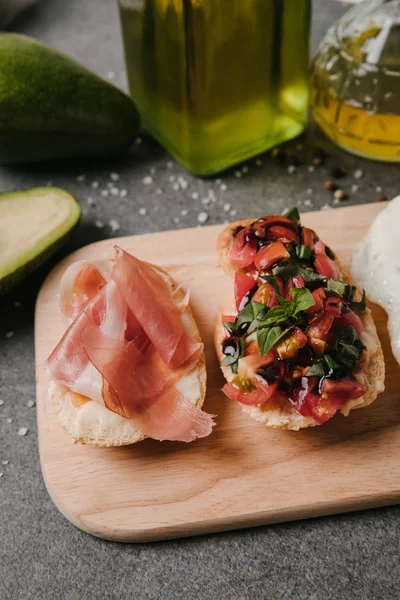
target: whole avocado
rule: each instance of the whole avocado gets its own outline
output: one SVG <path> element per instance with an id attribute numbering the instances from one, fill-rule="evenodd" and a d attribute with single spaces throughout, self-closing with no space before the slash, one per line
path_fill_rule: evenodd
<path id="1" fill-rule="evenodd" d="M 133 101 L 118 89 L 74 61 L 42 43 L 23 35 L 2 32 L 0 36 L 0 162 L 11 164 L 66 159 L 76 159 L 105 158 L 119 153 L 128 147 L 137 134 L 140 124 L 139 114 Z"/>

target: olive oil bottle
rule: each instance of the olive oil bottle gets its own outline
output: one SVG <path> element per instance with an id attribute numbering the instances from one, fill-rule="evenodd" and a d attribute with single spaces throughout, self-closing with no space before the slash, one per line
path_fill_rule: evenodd
<path id="1" fill-rule="evenodd" d="M 143 127 L 155 137 L 177 160 L 194 173 L 203 175 L 215 173 L 299 134 L 304 128 L 307 116 L 310 0 L 120 0 L 120 11 L 130 91 L 141 113 Z"/>
<path id="2" fill-rule="evenodd" d="M 391 162 L 400 162 L 400 0 L 366 0 L 360 5 L 352 8 L 329 30 L 314 59 L 311 75 L 311 104 L 314 118 L 324 132 L 336 143 L 352 153 L 369 158 Z"/>

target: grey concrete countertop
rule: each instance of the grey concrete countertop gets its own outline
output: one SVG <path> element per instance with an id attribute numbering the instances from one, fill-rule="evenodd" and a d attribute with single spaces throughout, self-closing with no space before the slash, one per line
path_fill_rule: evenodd
<path id="1" fill-rule="evenodd" d="M 348 173 L 342 184 L 351 197 L 343 204 L 373 202 L 381 189 L 389 198 L 399 192 L 399 167 L 365 161 L 343 153 L 310 129 L 306 137 L 290 145 L 303 162 L 292 176 L 267 153 L 258 164 L 253 160 L 217 178 L 204 180 L 189 175 L 156 144 L 144 137 L 124 159 L 100 166 L 71 166 L 49 165 L 0 169 L 1 190 L 15 190 L 53 182 L 78 196 L 83 208 L 82 224 L 65 250 L 1 302 L 0 321 L 0 456 L 0 582 L 0 600 L 158 600 L 189 599 L 348 600 L 384 600 L 400 598 L 400 511 L 397 507 L 188 539 L 141 545 L 124 545 L 95 539 L 75 528 L 59 513 L 48 496 L 41 475 L 38 453 L 34 379 L 33 314 L 35 297 L 43 279 L 55 262 L 73 249 L 105 237 L 196 226 L 199 212 L 207 212 L 209 224 L 281 210 L 285 206 L 296 203 L 301 210 L 332 208 L 332 196 L 322 189 L 331 168 L 340 164 Z M 116 3 L 112 0 L 46 0 L 15 23 L 13 29 L 39 38 L 72 55 L 115 84 L 126 87 Z M 328 27 L 345 9 L 335 0 L 315 0 L 313 48 Z M 331 156 L 325 165 L 310 172 L 309 146 L 322 143 Z M 101 195 L 114 171 L 120 178 L 116 184 L 123 197 Z M 217 201 L 208 205 L 201 202 L 214 189 Z M 361 180 L 353 179 L 356 168 L 364 171 Z M 111 231 L 110 219 L 120 226 L 118 233 Z M 19 427 L 28 427 L 26 436 L 18 436 Z"/>

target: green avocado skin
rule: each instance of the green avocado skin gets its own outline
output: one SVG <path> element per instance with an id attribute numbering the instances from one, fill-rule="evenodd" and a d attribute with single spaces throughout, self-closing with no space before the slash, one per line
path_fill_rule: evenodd
<path id="1" fill-rule="evenodd" d="M 133 100 L 116 88 L 74 61 L 51 48 L 27 36 L 3 32 L 0 36 L 0 162 L 7 164 L 66 159 L 106 158 L 120 153 L 130 145 L 137 134 L 140 124 L 139 115 Z"/>

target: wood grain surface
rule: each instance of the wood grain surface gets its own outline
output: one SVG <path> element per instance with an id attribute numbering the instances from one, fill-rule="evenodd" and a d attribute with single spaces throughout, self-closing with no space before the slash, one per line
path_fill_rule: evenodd
<path id="1" fill-rule="evenodd" d="M 208 369 L 208 388 L 204 409 L 217 415 L 217 425 L 210 437 L 189 444 L 148 440 L 129 447 L 104 449 L 72 444 L 69 436 L 59 425 L 52 406 L 46 399 L 48 382 L 43 363 L 60 338 L 64 327 L 58 307 L 58 285 L 65 267 L 77 259 L 98 259 L 110 255 L 116 240 L 104 240 L 75 252 L 55 268 L 44 283 L 37 302 L 35 332 L 38 422 L 41 467 L 48 491 L 59 510 L 76 526 L 96 536 L 113 540 L 139 542 L 199 534 L 392 504 L 400 501 L 400 419 L 399 368 L 391 353 L 384 311 L 372 306 L 386 361 L 386 390 L 371 407 L 353 412 L 346 418 L 338 416 L 323 426 L 296 432 L 269 429 L 250 419 L 236 403 L 225 398 L 220 390 L 223 382 L 212 343 L 214 319 L 219 306 L 233 282 L 219 267 L 214 245 L 221 226 L 207 227 L 120 238 L 116 242 L 126 250 L 165 269 L 179 282 L 186 282 L 191 290 L 191 304 L 205 344 Z M 374 216 L 384 207 L 381 203 L 303 214 L 303 223 L 316 229 L 324 241 L 334 248 L 343 262 L 348 264 L 355 244 L 366 232 Z"/>

